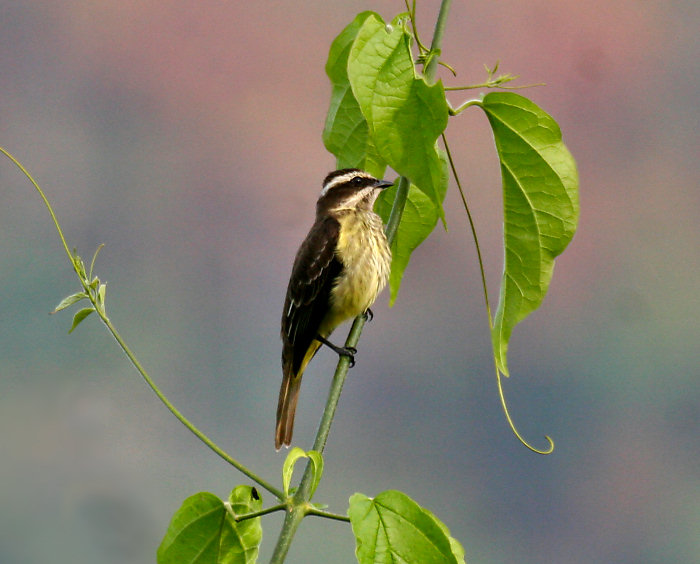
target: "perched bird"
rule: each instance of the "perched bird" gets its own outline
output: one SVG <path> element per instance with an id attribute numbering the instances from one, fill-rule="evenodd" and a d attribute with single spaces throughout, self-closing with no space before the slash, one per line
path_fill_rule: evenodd
<path id="1" fill-rule="evenodd" d="M 297 252 L 286 295 L 281 325 L 283 379 L 278 402 L 275 444 L 277 449 L 291 443 L 295 413 L 302 376 L 307 365 L 322 344 L 326 344 L 339 354 L 351 356 L 354 351 L 333 345 L 326 339 L 338 325 L 367 311 L 388 280 L 391 262 L 391 251 L 385 235 L 381 218 L 372 209 L 381 190 L 391 186 L 393 182 L 377 179 L 359 169 L 341 169 L 326 175 L 317 205 L 315 222 Z"/>

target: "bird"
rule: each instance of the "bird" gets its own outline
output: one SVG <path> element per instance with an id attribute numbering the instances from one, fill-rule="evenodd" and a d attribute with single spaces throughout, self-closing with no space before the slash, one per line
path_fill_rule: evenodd
<path id="1" fill-rule="evenodd" d="M 317 203 L 315 221 L 296 254 L 286 294 L 281 324 L 283 378 L 279 395 L 275 434 L 275 446 L 277 450 L 291 443 L 296 409 L 302 376 L 308 364 L 323 343 L 339 354 L 349 356 L 353 365 L 355 350 L 333 345 L 327 338 L 342 323 L 361 314 L 371 315 L 370 307 L 389 279 L 391 263 L 391 250 L 385 234 L 381 217 L 373 211 L 374 204 L 381 191 L 393 185 L 393 181 L 378 179 L 366 172 L 355 168 L 347 168 L 331 172 L 325 177 Z"/>

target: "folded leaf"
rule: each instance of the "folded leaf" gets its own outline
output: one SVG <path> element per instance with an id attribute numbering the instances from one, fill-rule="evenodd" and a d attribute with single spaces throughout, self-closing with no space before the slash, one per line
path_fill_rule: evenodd
<path id="1" fill-rule="evenodd" d="M 313 450 L 305 451 L 299 447 L 293 447 L 290 451 L 285 460 L 282 473 L 283 479 L 283 490 L 286 496 L 290 496 L 290 486 L 295 464 L 301 458 L 310 458 L 313 468 L 313 476 L 309 492 L 309 499 L 312 499 L 315 492 L 320 482 L 323 473 L 324 463 L 322 455 L 317 451 Z"/>

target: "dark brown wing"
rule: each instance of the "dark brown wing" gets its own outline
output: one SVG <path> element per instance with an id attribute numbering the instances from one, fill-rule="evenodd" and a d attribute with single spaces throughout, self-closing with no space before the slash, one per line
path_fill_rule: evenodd
<path id="1" fill-rule="evenodd" d="M 297 374 L 308 349 L 317 334 L 320 325 L 329 308 L 329 300 L 334 281 L 341 271 L 342 266 L 335 254 L 340 228 L 338 221 L 329 216 L 315 223 L 298 251 L 292 271 L 286 297 L 282 319 L 281 335 L 284 344 L 282 357 L 283 365 L 291 360 L 292 374 Z"/>

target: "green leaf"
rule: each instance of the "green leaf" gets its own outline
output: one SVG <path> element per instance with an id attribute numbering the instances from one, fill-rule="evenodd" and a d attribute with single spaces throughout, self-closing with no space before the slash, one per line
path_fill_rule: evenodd
<path id="1" fill-rule="evenodd" d="M 66 308 L 84 299 L 88 299 L 88 295 L 83 291 L 73 294 L 63 299 L 56 307 L 51 313 L 53 314 Z"/>
<path id="2" fill-rule="evenodd" d="M 239 563 L 251 564 L 257 561 L 258 553 L 262 538 L 261 516 L 236 522 L 227 515 L 230 525 L 222 535 L 222 552 L 227 552 L 232 556 L 228 559 L 222 557 L 221 562 L 230 563 Z M 229 497 L 229 504 L 234 513 L 239 516 L 260 511 L 262 507 L 262 498 L 256 488 L 245 485 L 239 485 L 234 488 Z"/>
<path id="3" fill-rule="evenodd" d="M 86 280 L 87 276 L 84 263 L 81 257 L 77 254 L 77 250 L 74 248 L 72 257 L 73 259 L 73 263 L 74 269 L 78 275 L 81 280 Z"/>
<path id="4" fill-rule="evenodd" d="M 399 562 L 409 564 L 457 564 L 461 562 L 455 555 L 447 530 L 432 513 L 420 507 L 417 503 L 401 492 L 390 490 L 378 495 L 373 499 L 357 492 L 351 497 L 348 513 L 356 540 L 356 556 L 360 564 L 372 564 L 378 562 Z"/>
<path id="5" fill-rule="evenodd" d="M 102 316 L 106 316 L 105 304 L 106 292 L 106 284 L 99 284 L 99 287 L 96 293 L 96 309 Z"/>
<path id="6" fill-rule="evenodd" d="M 106 295 L 106 284 L 102 283 L 104 284 L 100 284 L 96 297 L 98 304 L 99 305 L 104 306 Z"/>
<path id="7" fill-rule="evenodd" d="M 422 77 L 416 75 L 410 48 L 411 36 L 405 29 L 400 15 L 387 27 L 376 12 L 363 12 L 340 33 L 331 46 L 326 71 L 334 88 L 324 131 L 324 144 L 336 156 L 338 168 L 359 167 L 381 178 L 388 163 L 400 174 L 412 180 L 407 205 L 392 246 L 393 259 L 390 278 L 391 304 L 395 301 L 405 269 L 413 251 L 433 230 L 439 217 L 444 217 L 442 206 L 447 186 L 446 162 L 437 149 L 436 140 L 446 126 L 448 111 L 441 83 L 429 86 Z M 375 209 L 387 222 L 396 191 L 395 187 L 383 194 Z"/>
<path id="8" fill-rule="evenodd" d="M 459 541 L 452 537 L 447 526 L 434 515 L 431 511 L 426 508 L 422 508 L 424 512 L 430 515 L 440 527 L 449 540 L 452 552 L 458 564 L 465 564 L 465 552 L 463 547 Z"/>
<path id="9" fill-rule="evenodd" d="M 383 176 L 386 165 L 379 156 L 369 135 L 368 125 L 352 92 L 347 74 L 347 62 L 349 53 L 358 31 L 364 22 L 374 12 L 362 12 L 336 37 L 331 46 L 326 67 L 326 72 L 332 84 L 331 100 L 323 133 L 323 140 L 327 150 L 336 156 L 337 168 L 360 168 L 379 178 Z"/>
<path id="10" fill-rule="evenodd" d="M 323 458 L 320 452 L 311 449 L 307 454 L 313 465 L 313 476 L 310 488 L 309 500 L 312 498 L 319 484 L 323 474 L 324 464 Z"/>
<path id="11" fill-rule="evenodd" d="M 563 252 L 575 233 L 579 214 L 578 191 L 578 176 L 575 161 L 562 141 L 560 128 L 552 117 L 528 99 L 513 93 L 496 92 L 487 94 L 479 105 L 486 113 L 492 128 L 500 161 L 503 181 L 505 265 L 498 307 L 495 314 L 492 341 L 498 368 L 507 376 L 507 354 L 508 344 L 513 328 L 540 305 L 548 289 L 554 265 L 554 258 Z"/>
<path id="12" fill-rule="evenodd" d="M 391 25 L 386 25 L 379 16 L 372 14 L 365 19 L 357 34 L 349 53 L 347 71 L 352 90 L 369 128 L 370 136 L 381 158 L 399 174 L 406 177 L 427 195 L 436 208 L 439 216 L 444 219 L 442 204 L 445 191 L 441 160 L 438 154 L 436 141 L 447 125 L 448 108 L 441 82 L 429 86 L 422 76 L 417 76 L 410 48 L 411 36 L 404 28 L 401 17 L 395 18 Z"/>
<path id="13" fill-rule="evenodd" d="M 289 496 L 290 492 L 289 490 L 295 464 L 301 458 L 306 458 L 307 456 L 304 450 L 299 447 L 293 447 L 289 452 L 283 464 L 282 474 L 283 482 L 283 489 L 285 496 Z"/>
<path id="14" fill-rule="evenodd" d="M 389 305 L 393 305 L 397 297 L 403 275 L 413 251 L 428 237 L 435 227 L 438 220 L 438 210 L 426 195 L 411 183 L 402 218 L 391 246 L 392 252 L 392 262 L 389 283 L 391 296 Z M 387 222 L 392 208 L 397 186 L 393 186 L 381 194 L 375 206 L 375 211 Z M 441 185 L 441 197 L 444 198 L 444 192 L 447 186 L 447 162 L 446 157 L 441 151 L 442 167 L 445 180 Z"/>
<path id="15" fill-rule="evenodd" d="M 85 318 L 95 311 L 95 307 L 87 307 L 89 308 L 84 308 L 78 311 L 74 316 L 73 320 L 72 325 L 68 333 L 70 334 Z"/>
<path id="16" fill-rule="evenodd" d="M 294 447 L 290 451 L 285 460 L 283 466 L 283 490 L 286 496 L 290 496 L 290 485 L 295 464 L 301 458 L 309 458 L 313 466 L 313 476 L 309 496 L 309 500 L 312 498 L 320 482 L 323 472 L 324 464 L 322 456 L 318 451 L 312 450 L 306 452 L 302 449 L 298 447 Z"/>
<path id="17" fill-rule="evenodd" d="M 261 518 L 257 517 L 237 522 L 227 509 L 223 501 L 211 493 L 202 492 L 188 498 L 174 515 L 164 538 L 157 552 L 157 564 L 251 564 L 256 562 L 262 537 Z M 229 502 L 232 512 L 238 515 L 260 511 L 262 507 L 262 501 L 256 489 L 249 486 L 238 486 L 230 493 Z"/>

